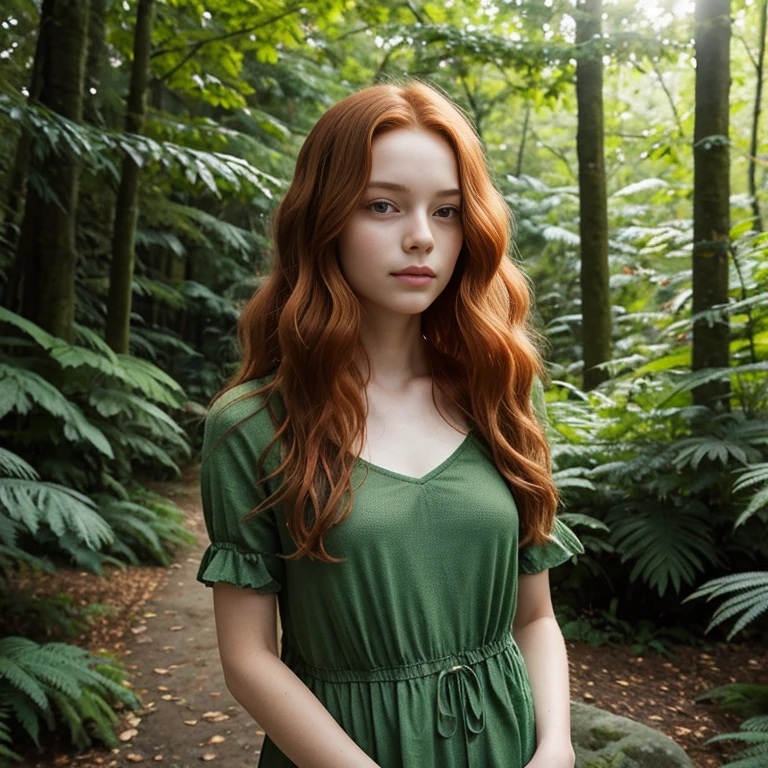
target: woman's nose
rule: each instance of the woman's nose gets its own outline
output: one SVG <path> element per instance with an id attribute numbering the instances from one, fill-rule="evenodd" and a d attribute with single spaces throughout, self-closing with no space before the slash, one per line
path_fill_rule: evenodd
<path id="1" fill-rule="evenodd" d="M 428 214 L 417 212 L 408 218 L 408 226 L 404 241 L 404 249 L 410 251 L 416 248 L 427 251 L 432 248 L 434 244 L 434 238 L 429 223 Z"/>

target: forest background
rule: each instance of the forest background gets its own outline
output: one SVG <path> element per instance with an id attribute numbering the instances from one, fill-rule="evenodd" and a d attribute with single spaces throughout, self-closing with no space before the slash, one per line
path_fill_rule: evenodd
<path id="1" fill-rule="evenodd" d="M 558 615 L 566 637 L 597 644 L 620 641 L 663 652 L 671 645 L 740 637 L 759 646 L 768 638 L 768 239 L 763 231 L 768 195 L 768 161 L 760 120 L 766 37 L 766 1 L 592 0 L 397 2 L 229 0 L 7 0 L 0 22 L 0 578 L 24 571 L 167 563 L 189 540 L 180 511 L 141 483 L 174 476 L 198 455 L 204 406 L 237 368 L 236 319 L 270 267 L 269 218 L 291 178 L 297 152 L 310 127 L 329 106 L 360 87 L 408 76 L 430 80 L 463 107 L 479 130 L 495 181 L 516 216 L 516 258 L 534 282 L 536 323 L 544 338 L 549 377 L 543 396 L 564 520 L 579 534 L 587 551 L 555 582 Z M 74 745 L 110 740 L 113 704 L 135 705 L 120 664 L 63 643 L 42 642 L 51 628 L 87 619 L 70 605 L 2 590 L 0 612 L 25 619 L 0 641 L 0 759 L 13 760 L 14 738 L 39 740 L 42 726 L 68 725 Z M 746 767 L 768 762 L 767 691 L 735 687 L 725 693 L 751 713 L 740 731 Z"/>

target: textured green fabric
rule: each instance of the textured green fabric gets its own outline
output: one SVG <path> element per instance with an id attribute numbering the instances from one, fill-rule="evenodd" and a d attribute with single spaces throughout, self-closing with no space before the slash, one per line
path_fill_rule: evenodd
<path id="1" fill-rule="evenodd" d="M 201 563 L 197 579 L 208 586 L 221 581 L 266 592 L 277 592 L 283 631 L 282 658 L 318 698 L 355 742 L 383 768 L 522 768 L 536 751 L 533 695 L 522 655 L 511 634 L 520 572 L 532 573 L 561 564 L 583 549 L 574 534 L 558 520 L 550 543 L 518 549 L 519 521 L 513 497 L 493 463 L 488 445 L 474 428 L 448 459 L 419 479 L 359 461 L 353 474 L 354 505 L 349 517 L 325 536 L 328 552 L 347 561 L 336 565 L 309 560 L 282 561 L 274 554 L 295 552 L 280 504 L 243 523 L 238 522 L 266 496 L 263 487 L 255 488 L 256 460 L 275 432 L 266 409 L 252 416 L 262 400 L 246 399 L 222 410 L 224 405 L 259 387 L 265 379 L 239 385 L 217 401 L 206 419 L 201 480 L 204 516 L 211 543 Z M 260 768 L 294 766 L 266 736 L 259 763 Z M 265 462 L 268 473 L 279 465 L 277 442 Z M 248 419 L 221 439 L 230 428 L 248 415 Z M 269 491 L 276 489 L 279 476 L 269 482 Z"/>

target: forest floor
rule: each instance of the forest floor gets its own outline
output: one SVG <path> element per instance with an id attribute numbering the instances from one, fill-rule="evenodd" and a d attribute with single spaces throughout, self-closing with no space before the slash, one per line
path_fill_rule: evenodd
<path id="1" fill-rule="evenodd" d="M 74 642 L 93 651 L 108 649 L 125 663 L 132 676 L 132 684 L 144 702 L 143 710 L 122 713 L 119 728 L 121 746 L 113 750 L 101 748 L 77 756 L 43 736 L 45 753 L 26 752 L 24 768 L 52 768 L 63 766 L 116 768 L 130 765 L 154 763 L 178 768 L 191 768 L 205 762 L 236 768 L 255 768 L 264 733 L 228 692 L 223 679 L 217 647 L 211 593 L 194 579 L 207 540 L 200 505 L 197 466 L 192 466 L 180 481 L 153 484 L 152 488 L 173 500 L 187 513 L 189 529 L 198 537 L 197 546 L 183 551 L 169 568 L 151 567 L 108 568 L 102 576 L 74 571 L 34 578 L 34 586 L 20 579 L 8 585 L 11 589 L 27 588 L 40 595 L 71 594 L 79 605 L 103 604 L 114 607 L 114 615 L 100 618 Z M 715 644 L 705 652 L 700 648 L 676 647 L 668 658 L 651 651 L 639 657 L 627 647 L 596 647 L 568 641 L 572 697 L 652 726 L 672 737 L 685 749 L 697 768 L 716 768 L 738 749 L 733 743 L 705 745 L 705 740 L 719 733 L 738 730 L 739 718 L 723 712 L 714 704 L 694 701 L 700 693 L 729 682 L 768 682 L 768 652 L 741 644 Z M 0 617 L 0 637 L 9 629 Z"/>

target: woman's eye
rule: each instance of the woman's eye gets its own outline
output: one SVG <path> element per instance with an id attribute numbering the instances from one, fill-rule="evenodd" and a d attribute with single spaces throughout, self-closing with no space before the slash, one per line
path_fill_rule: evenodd
<path id="1" fill-rule="evenodd" d="M 365 207 L 369 209 L 373 209 L 373 206 L 390 206 L 393 204 L 386 201 L 374 201 Z M 386 211 L 377 210 L 379 211 L 374 211 L 375 213 L 382 214 L 386 213 Z"/>
<path id="2" fill-rule="evenodd" d="M 375 214 L 384 215 L 389 212 L 385 210 L 378 210 L 374 209 L 374 206 L 381 206 L 385 207 L 390 206 L 395 207 L 391 202 L 380 200 L 368 204 L 364 208 L 372 210 Z M 460 210 L 454 206 L 444 206 L 438 209 L 438 213 L 448 211 L 448 214 L 442 214 L 438 215 L 438 218 L 443 218 L 447 219 L 451 218 L 450 211 L 456 212 L 454 218 L 458 218 L 460 214 Z"/>

